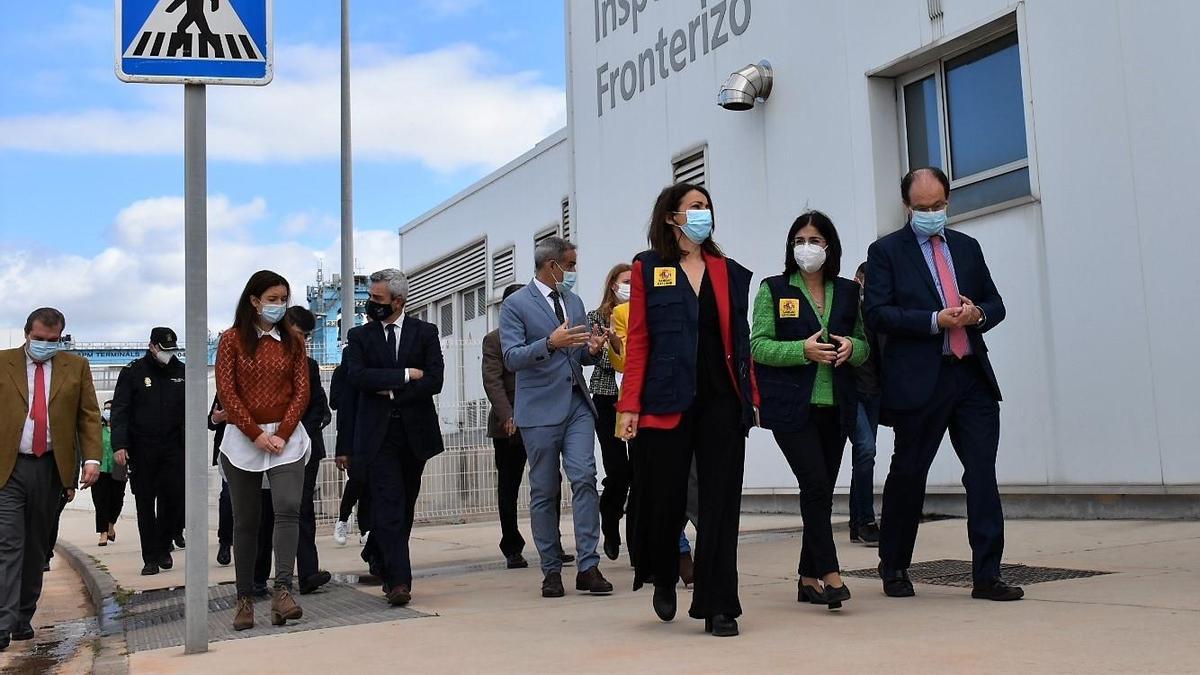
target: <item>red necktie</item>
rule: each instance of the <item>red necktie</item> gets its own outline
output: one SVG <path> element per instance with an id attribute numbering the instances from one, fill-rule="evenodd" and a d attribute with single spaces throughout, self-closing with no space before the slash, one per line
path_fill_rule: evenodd
<path id="1" fill-rule="evenodd" d="M 954 276 L 950 270 L 942 250 L 942 238 L 938 234 L 930 237 L 935 265 L 939 278 L 947 308 L 956 308 L 961 306 L 961 301 Z M 959 327 L 949 328 L 948 337 L 950 350 L 958 358 L 963 358 L 968 354 L 969 342 L 965 328 Z"/>
<path id="2" fill-rule="evenodd" d="M 42 457 L 47 451 L 47 438 L 48 422 L 47 405 L 45 389 L 45 381 L 44 364 L 38 362 L 35 367 L 33 402 L 31 416 L 34 422 L 34 431 L 32 444 L 33 456 Z"/>

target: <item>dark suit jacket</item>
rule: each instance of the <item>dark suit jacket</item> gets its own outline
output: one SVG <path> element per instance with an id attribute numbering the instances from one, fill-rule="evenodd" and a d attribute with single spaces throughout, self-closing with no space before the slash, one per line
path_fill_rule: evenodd
<path id="1" fill-rule="evenodd" d="M 492 438 L 508 438 L 503 428 L 504 422 L 513 418 L 513 402 L 515 397 L 516 375 L 505 367 L 501 347 L 499 329 L 490 332 L 484 337 L 482 347 L 483 354 L 482 365 L 483 385 L 491 406 L 487 426 L 487 437 Z"/>
<path id="2" fill-rule="evenodd" d="M 432 324 L 405 316 L 401 329 L 398 362 L 394 362 L 388 347 L 382 322 L 374 322 L 351 329 L 343 360 L 348 384 L 357 394 L 354 418 L 352 465 L 366 467 L 383 444 L 393 410 L 398 412 L 404 427 L 408 449 L 418 459 L 427 460 L 445 450 L 433 397 L 442 391 L 444 366 L 437 328 Z M 405 368 L 422 369 L 423 378 L 405 383 L 404 378 Z M 380 395 L 384 391 L 391 392 L 391 397 Z"/>
<path id="3" fill-rule="evenodd" d="M 311 454 L 310 461 L 319 461 L 327 456 L 322 430 L 333 420 L 321 380 L 319 367 L 316 361 L 308 357 L 309 371 L 310 393 L 309 404 L 302 418 L 301 422 L 311 439 Z"/>
<path id="4" fill-rule="evenodd" d="M 886 340 L 881 357 L 882 375 L 882 407 L 886 410 L 914 410 L 924 405 L 932 396 L 942 362 L 944 332 L 930 334 L 931 314 L 944 308 L 933 278 L 911 226 L 906 226 L 874 242 L 869 248 L 865 295 L 865 321 L 869 327 Z M 997 400 L 1002 397 L 990 362 L 983 334 L 1005 319 L 1005 308 L 988 269 L 978 242 L 967 234 L 946 229 L 946 242 L 949 248 L 960 295 L 969 297 L 984 313 L 987 320 L 981 328 L 969 327 L 967 331 L 971 347 Z"/>
<path id="5" fill-rule="evenodd" d="M 219 401 L 215 396 L 210 407 L 210 411 L 206 422 L 209 430 L 214 432 L 214 437 L 212 459 L 212 466 L 218 466 L 220 453 L 219 449 L 224 435 L 227 423 L 223 422 L 215 425 L 212 420 L 212 416 L 219 405 Z"/>

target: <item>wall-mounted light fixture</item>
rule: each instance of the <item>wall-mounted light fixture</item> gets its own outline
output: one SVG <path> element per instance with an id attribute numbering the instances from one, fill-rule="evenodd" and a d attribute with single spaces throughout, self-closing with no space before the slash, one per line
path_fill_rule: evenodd
<path id="1" fill-rule="evenodd" d="M 773 71 L 770 63 L 764 60 L 756 64 L 750 64 L 730 75 L 722 85 L 718 97 L 718 104 L 727 110 L 742 111 L 753 109 L 757 100 L 766 100 L 772 91 L 773 81 Z"/>

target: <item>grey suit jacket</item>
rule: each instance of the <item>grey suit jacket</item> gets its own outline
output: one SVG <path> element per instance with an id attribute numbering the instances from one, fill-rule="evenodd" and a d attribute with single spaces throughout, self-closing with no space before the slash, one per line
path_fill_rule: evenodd
<path id="1" fill-rule="evenodd" d="M 579 387 L 594 415 L 596 411 L 591 401 L 582 369 L 583 365 L 594 365 L 598 359 L 590 354 L 586 347 L 549 351 L 548 338 L 560 324 L 550 305 L 533 281 L 526 288 L 513 294 L 503 303 L 500 316 L 500 337 L 505 366 L 516 374 L 516 387 L 514 407 L 514 420 L 518 427 L 552 426 L 563 423 L 571 412 L 573 387 Z M 582 299 L 569 291 L 561 297 L 569 326 L 587 326 L 586 313 Z"/>

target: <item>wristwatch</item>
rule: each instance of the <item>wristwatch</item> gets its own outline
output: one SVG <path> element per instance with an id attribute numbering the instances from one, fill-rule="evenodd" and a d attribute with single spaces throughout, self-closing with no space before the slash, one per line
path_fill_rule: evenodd
<path id="1" fill-rule="evenodd" d="M 975 327 L 982 327 L 986 322 L 986 315 L 982 309 L 977 305 L 975 306 L 979 313 L 981 318 L 976 322 Z"/>

